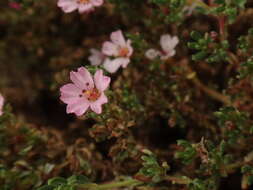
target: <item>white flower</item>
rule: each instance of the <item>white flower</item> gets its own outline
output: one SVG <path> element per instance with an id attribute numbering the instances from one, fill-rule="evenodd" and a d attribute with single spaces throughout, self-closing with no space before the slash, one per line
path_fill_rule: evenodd
<path id="1" fill-rule="evenodd" d="M 174 56 L 176 53 L 175 48 L 179 41 L 178 37 L 176 36 L 172 36 L 168 34 L 165 34 L 161 36 L 160 40 L 161 50 L 151 49 L 147 50 L 145 54 L 145 55 L 147 58 L 152 60 L 156 58 L 156 57 L 160 57 L 161 60 L 166 60 L 170 57 Z"/>

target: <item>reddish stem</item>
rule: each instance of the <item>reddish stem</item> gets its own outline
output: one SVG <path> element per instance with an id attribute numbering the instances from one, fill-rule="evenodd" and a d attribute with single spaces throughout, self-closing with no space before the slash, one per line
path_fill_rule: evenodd
<path id="1" fill-rule="evenodd" d="M 219 27 L 219 31 L 221 38 L 221 40 L 225 40 L 225 16 L 219 16 L 218 19 Z"/>

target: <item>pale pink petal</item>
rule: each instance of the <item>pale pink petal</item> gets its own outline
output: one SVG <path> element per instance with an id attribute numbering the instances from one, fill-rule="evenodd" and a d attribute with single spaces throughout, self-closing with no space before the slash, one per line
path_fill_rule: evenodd
<path id="1" fill-rule="evenodd" d="M 0 93 L 0 117 L 3 113 L 4 99 L 4 98 Z"/>
<path id="2" fill-rule="evenodd" d="M 62 9 L 65 13 L 69 13 L 77 9 L 78 7 L 78 5 L 75 1 L 71 0 L 66 1 L 68 0 L 59 0 L 58 2 L 58 6 L 62 8 Z"/>
<path id="3" fill-rule="evenodd" d="M 176 54 L 176 50 L 174 48 L 173 50 L 167 53 L 167 55 L 171 57 L 175 55 Z"/>
<path id="4" fill-rule="evenodd" d="M 173 48 L 174 49 L 179 42 L 179 40 L 177 36 L 174 36 L 173 38 L 172 36 L 171 45 Z"/>
<path id="5" fill-rule="evenodd" d="M 104 54 L 110 56 L 118 56 L 119 53 L 118 48 L 119 50 L 118 46 L 111 42 L 107 41 L 103 43 L 102 52 Z"/>
<path id="6" fill-rule="evenodd" d="M 64 93 L 70 95 L 74 95 L 72 96 L 78 95 L 82 93 L 82 90 L 74 85 L 75 84 L 69 83 L 65 85 L 60 88 L 61 93 Z"/>
<path id="7" fill-rule="evenodd" d="M 82 90 L 77 87 L 73 84 L 69 83 L 70 84 L 67 84 L 60 88 L 61 94 L 60 99 L 65 103 L 69 104 L 74 103 L 80 99 L 80 95 L 82 95 Z"/>
<path id="8" fill-rule="evenodd" d="M 178 38 L 177 37 L 173 37 L 173 38 L 168 34 L 164 34 L 166 35 L 162 35 L 160 39 L 160 44 L 163 50 L 163 51 L 168 52 L 175 48 L 175 46 L 176 46 L 178 42 Z"/>
<path id="9" fill-rule="evenodd" d="M 92 0 L 91 3 L 95 6 L 101 6 L 102 5 L 104 1 L 102 0 Z"/>
<path id="10" fill-rule="evenodd" d="M 101 92 L 102 92 L 109 86 L 111 78 L 110 80 L 110 77 L 105 76 L 104 77 L 103 72 L 100 68 L 100 70 L 97 70 L 94 76 L 94 80 L 96 88 Z"/>
<path id="11" fill-rule="evenodd" d="M 170 57 L 174 56 L 176 52 L 174 49 L 172 50 L 166 54 L 162 55 L 160 55 L 160 59 L 162 60 L 166 60 Z"/>
<path id="12" fill-rule="evenodd" d="M 71 0 L 59 0 L 57 3 L 58 6 L 60 7 L 65 6 L 70 4 L 74 4 L 72 3 L 77 4 L 75 1 Z"/>
<path id="13" fill-rule="evenodd" d="M 85 98 L 81 98 L 83 99 L 80 99 L 76 102 L 72 104 L 68 104 L 67 107 L 67 113 L 74 113 L 78 116 L 80 116 L 84 114 L 88 108 L 89 107 L 89 103 Z"/>
<path id="14" fill-rule="evenodd" d="M 166 60 L 170 57 L 172 57 L 167 55 L 163 55 L 161 56 L 160 57 L 161 60 Z"/>
<path id="15" fill-rule="evenodd" d="M 60 100 L 65 103 L 68 104 L 72 104 L 78 101 L 79 101 L 80 97 L 81 98 L 83 97 L 75 96 L 71 95 L 62 93 L 60 97 Z"/>
<path id="16" fill-rule="evenodd" d="M 90 73 L 86 68 L 82 67 L 80 67 L 77 72 L 72 71 L 71 73 L 70 71 L 70 77 L 74 84 L 79 88 L 83 90 L 84 88 L 85 90 L 94 88 L 94 85 L 92 77 Z"/>
<path id="17" fill-rule="evenodd" d="M 128 58 L 117 58 L 118 60 L 117 61 L 121 62 L 121 64 L 122 68 L 126 68 L 129 63 L 130 63 L 130 59 Z"/>
<path id="18" fill-rule="evenodd" d="M 159 56 L 160 54 L 161 53 L 157 50 L 153 49 L 150 49 L 146 51 L 145 55 L 148 59 L 152 60 Z"/>
<path id="19" fill-rule="evenodd" d="M 88 59 L 91 63 L 91 65 L 96 66 L 102 64 L 103 61 L 105 56 L 99 51 L 95 49 L 92 49 L 90 50 L 91 54 Z"/>
<path id="20" fill-rule="evenodd" d="M 127 40 L 127 43 L 126 44 L 129 51 L 129 52 L 127 56 L 130 57 L 133 53 L 133 49 L 131 45 L 131 40 Z"/>
<path id="21" fill-rule="evenodd" d="M 169 34 L 164 34 L 166 35 L 162 35 L 160 39 L 160 44 L 163 50 L 164 51 L 168 51 L 172 49 L 171 43 L 170 43 L 172 38 L 171 37 Z"/>
<path id="22" fill-rule="evenodd" d="M 92 104 L 90 107 L 92 111 L 93 111 L 98 114 L 101 114 L 102 112 L 102 105 L 100 104 Z"/>
<path id="23" fill-rule="evenodd" d="M 126 44 L 126 42 L 123 35 L 121 30 L 117 30 L 119 31 L 112 32 L 111 35 L 111 39 L 113 43 L 118 45 L 121 46 L 125 46 Z"/>
<path id="24" fill-rule="evenodd" d="M 111 60 L 108 58 L 104 61 L 103 66 L 107 72 L 108 71 L 110 73 L 114 73 L 118 70 L 122 63 L 119 59 L 119 58 L 112 60 Z"/>
<path id="25" fill-rule="evenodd" d="M 102 105 L 108 102 L 108 100 L 104 93 L 102 93 L 98 100 L 94 102 L 90 103 L 90 106 L 91 110 L 98 114 L 101 114 L 102 112 Z"/>
<path id="26" fill-rule="evenodd" d="M 80 14 L 81 13 L 88 12 L 92 10 L 93 9 L 93 5 L 90 3 L 86 3 L 88 4 L 80 4 L 78 8 Z"/>

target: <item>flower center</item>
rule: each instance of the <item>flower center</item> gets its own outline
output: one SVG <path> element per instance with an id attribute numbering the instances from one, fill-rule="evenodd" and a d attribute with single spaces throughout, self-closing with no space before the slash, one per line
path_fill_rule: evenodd
<path id="1" fill-rule="evenodd" d="M 169 53 L 162 50 L 159 52 L 164 56 L 165 56 Z"/>
<path id="2" fill-rule="evenodd" d="M 129 49 L 126 47 L 124 47 L 119 50 L 119 55 L 122 57 L 127 57 L 129 53 Z"/>
<path id="3" fill-rule="evenodd" d="M 85 97 L 90 101 L 96 101 L 101 95 L 101 93 L 95 88 L 94 88 L 90 90 L 83 90 L 83 96 Z"/>
<path id="4" fill-rule="evenodd" d="M 78 0 L 76 1 L 80 4 L 86 4 L 90 2 L 90 0 Z"/>

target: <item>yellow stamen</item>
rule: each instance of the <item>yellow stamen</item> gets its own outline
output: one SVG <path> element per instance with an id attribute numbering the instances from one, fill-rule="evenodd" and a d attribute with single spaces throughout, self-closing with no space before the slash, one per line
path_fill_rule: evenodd
<path id="1" fill-rule="evenodd" d="M 85 90 L 83 91 L 83 95 L 90 101 L 96 101 L 101 95 L 101 93 L 95 88 L 94 88 L 90 90 Z"/>
<path id="2" fill-rule="evenodd" d="M 128 56 L 129 52 L 129 49 L 126 47 L 122 48 L 121 48 L 119 52 L 119 54 L 121 57 L 125 57 Z"/>
<path id="3" fill-rule="evenodd" d="M 89 0 L 78 0 L 78 3 L 83 4 L 89 3 L 91 1 Z"/>

